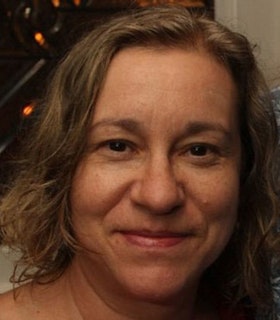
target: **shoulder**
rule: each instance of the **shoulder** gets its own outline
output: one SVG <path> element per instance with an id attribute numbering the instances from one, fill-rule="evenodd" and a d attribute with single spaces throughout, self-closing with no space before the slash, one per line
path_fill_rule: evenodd
<path id="1" fill-rule="evenodd" d="M 65 315 L 65 309 L 68 315 L 68 304 L 66 308 L 62 301 L 65 295 L 65 291 L 61 292 L 58 285 L 54 284 L 43 284 L 45 285 L 30 282 L 13 290 L 0 295 L 0 320 L 40 320 L 69 319 Z"/>
<path id="2" fill-rule="evenodd" d="M 0 320 L 29 320 L 33 318 L 33 311 L 34 307 L 32 305 L 29 285 L 25 285 L 13 290 L 0 294 Z"/>
<path id="3" fill-rule="evenodd" d="M 15 310 L 17 309 L 16 304 L 14 297 L 13 291 L 8 291 L 10 292 L 7 292 L 0 294 L 0 311 L 1 309 L 0 316 L 0 320 L 19 320 L 20 318 L 17 311 Z"/>

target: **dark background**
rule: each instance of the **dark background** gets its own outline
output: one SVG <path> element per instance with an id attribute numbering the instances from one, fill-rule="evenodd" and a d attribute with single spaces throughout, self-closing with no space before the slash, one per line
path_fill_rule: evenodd
<path id="1" fill-rule="evenodd" d="M 33 105 L 37 98 L 42 95 L 48 82 L 48 75 L 57 62 L 81 34 L 115 13 L 133 8 L 159 3 L 180 3 L 190 10 L 207 11 L 214 19 L 214 0 L 188 0 L 182 1 L 142 0 L 13 0 L 0 0 L 0 176 L 3 180 L 6 171 L 4 163 L 16 149 L 18 139 L 22 132 L 21 128 L 27 127 L 32 118 L 23 115 L 24 106 Z"/>

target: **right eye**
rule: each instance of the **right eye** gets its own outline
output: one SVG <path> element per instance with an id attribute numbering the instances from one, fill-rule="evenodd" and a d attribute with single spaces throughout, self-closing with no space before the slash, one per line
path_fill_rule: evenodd
<path id="1" fill-rule="evenodd" d="M 135 145 L 131 142 L 126 140 L 118 139 L 110 139 L 112 140 L 107 140 L 102 142 L 98 144 L 97 145 L 95 149 L 97 153 L 98 154 L 106 158 L 113 160 L 128 160 L 132 158 L 136 151 L 136 149 Z"/>
<path id="2" fill-rule="evenodd" d="M 201 157 L 205 156 L 210 153 L 211 150 L 210 150 L 209 146 L 208 146 L 204 144 L 196 144 L 198 145 L 193 145 L 190 149 L 189 151 L 191 155 L 197 157 Z"/>

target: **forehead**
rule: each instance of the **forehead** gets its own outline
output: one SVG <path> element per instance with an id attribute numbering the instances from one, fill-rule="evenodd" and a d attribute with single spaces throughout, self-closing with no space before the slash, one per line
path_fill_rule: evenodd
<path id="1" fill-rule="evenodd" d="M 143 105 L 150 103 L 163 109 L 164 104 L 173 103 L 175 111 L 176 104 L 184 104 L 186 107 L 194 103 L 205 103 L 210 104 L 219 101 L 220 104 L 234 104 L 236 108 L 237 93 L 237 89 L 230 73 L 225 66 L 221 64 L 211 55 L 202 49 L 169 48 L 157 47 L 146 48 L 140 47 L 135 47 L 122 50 L 114 57 L 108 70 L 103 87 L 97 101 L 95 115 L 101 116 L 103 112 L 116 112 L 115 108 L 117 105 L 118 113 L 134 111 L 136 105 L 144 110 Z"/>

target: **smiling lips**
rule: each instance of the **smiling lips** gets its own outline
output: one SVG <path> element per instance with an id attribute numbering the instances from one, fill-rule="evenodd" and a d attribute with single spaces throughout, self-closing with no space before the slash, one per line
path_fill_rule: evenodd
<path id="1" fill-rule="evenodd" d="M 180 243 L 184 240 L 185 240 L 187 236 L 189 236 L 190 235 L 185 233 L 163 232 L 159 232 L 139 231 L 123 231 L 125 232 L 121 232 L 121 233 L 124 237 L 130 244 L 142 247 L 151 248 L 162 248 L 171 247 L 176 245 Z"/>

